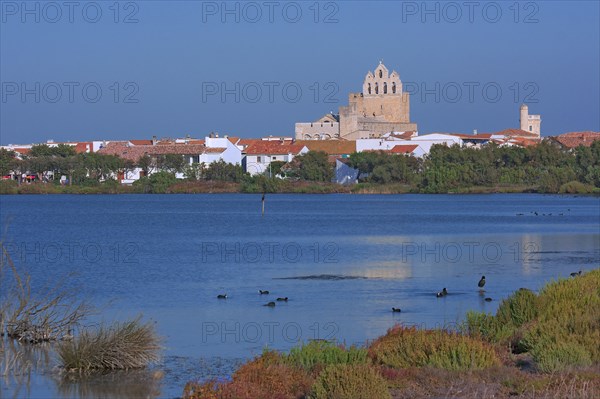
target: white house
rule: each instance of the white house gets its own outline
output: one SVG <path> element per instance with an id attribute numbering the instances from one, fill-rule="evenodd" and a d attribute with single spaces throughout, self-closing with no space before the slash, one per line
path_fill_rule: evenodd
<path id="1" fill-rule="evenodd" d="M 407 144 L 418 144 L 426 155 L 430 152 L 431 147 L 435 144 L 440 144 L 445 145 L 449 147 L 456 144 L 462 147 L 463 141 L 460 137 L 452 135 L 447 134 L 435 133 L 425 135 L 413 137 Z"/>
<path id="2" fill-rule="evenodd" d="M 205 138 L 205 150 L 200 156 L 199 161 L 208 165 L 213 162 L 223 160 L 224 162 L 238 165 L 242 164 L 242 150 L 227 137 L 222 138 L 209 136 Z"/>
<path id="3" fill-rule="evenodd" d="M 303 154 L 309 151 L 305 145 L 295 143 L 285 140 L 273 141 L 275 140 L 261 140 L 251 143 L 244 151 L 244 155 L 243 164 L 245 171 L 252 175 L 261 174 L 269 171 L 269 166 L 271 162 L 278 161 L 288 162 L 292 161 L 295 156 Z"/>

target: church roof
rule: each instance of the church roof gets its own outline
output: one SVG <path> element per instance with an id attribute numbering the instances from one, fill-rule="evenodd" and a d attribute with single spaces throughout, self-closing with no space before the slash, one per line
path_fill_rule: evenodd
<path id="1" fill-rule="evenodd" d="M 356 141 L 336 140 L 299 140 L 295 143 L 306 146 L 310 151 L 320 151 L 324 152 L 329 155 L 336 155 L 351 154 L 356 152 Z"/>

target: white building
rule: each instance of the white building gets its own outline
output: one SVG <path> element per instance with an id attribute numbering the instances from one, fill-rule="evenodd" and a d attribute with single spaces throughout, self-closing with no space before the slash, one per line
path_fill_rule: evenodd
<path id="1" fill-rule="evenodd" d="M 261 140 L 250 144 L 244 151 L 244 155 L 243 164 L 245 171 L 252 175 L 263 174 L 269 171 L 269 166 L 271 162 L 278 161 L 288 162 L 292 161 L 295 156 L 303 154 L 309 151 L 307 147 L 301 144 L 296 144 L 289 141 L 282 140 L 278 141 Z"/>

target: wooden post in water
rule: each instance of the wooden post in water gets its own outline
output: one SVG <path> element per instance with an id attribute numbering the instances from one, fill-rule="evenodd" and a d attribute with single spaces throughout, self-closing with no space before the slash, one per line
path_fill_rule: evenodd
<path id="1" fill-rule="evenodd" d="M 265 193 L 263 193 L 262 198 L 262 216 L 264 216 L 265 210 Z"/>

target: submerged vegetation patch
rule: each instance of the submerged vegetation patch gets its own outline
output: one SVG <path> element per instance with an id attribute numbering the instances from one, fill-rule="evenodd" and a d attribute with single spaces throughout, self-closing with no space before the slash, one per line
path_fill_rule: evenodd
<path id="1" fill-rule="evenodd" d="M 318 275 L 314 275 L 298 276 L 286 277 L 274 278 L 281 280 L 334 280 L 332 281 L 341 280 L 348 280 L 363 279 L 367 279 L 367 277 L 359 276 L 340 275 L 328 274 L 322 274 Z"/>

